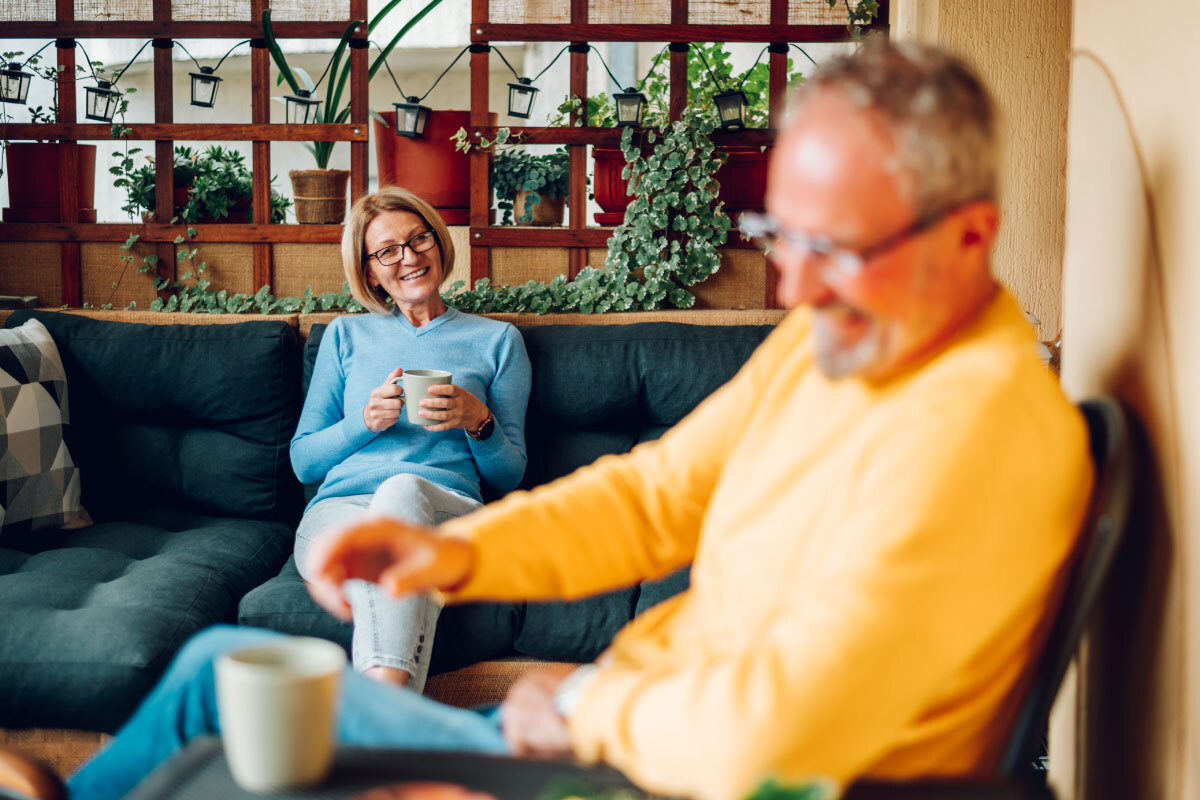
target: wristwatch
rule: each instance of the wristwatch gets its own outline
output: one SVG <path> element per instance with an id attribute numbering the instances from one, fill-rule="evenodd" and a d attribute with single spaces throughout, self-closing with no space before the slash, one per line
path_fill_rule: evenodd
<path id="1" fill-rule="evenodd" d="M 494 415 L 489 411 L 488 416 L 480 426 L 474 430 L 466 429 L 467 434 L 477 441 L 482 441 L 486 440 L 492 435 L 495 426 Z"/>

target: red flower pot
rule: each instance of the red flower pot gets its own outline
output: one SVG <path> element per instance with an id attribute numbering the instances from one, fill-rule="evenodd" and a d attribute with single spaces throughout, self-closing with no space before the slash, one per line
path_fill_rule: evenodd
<path id="1" fill-rule="evenodd" d="M 469 161 L 467 153 L 456 151 L 451 138 L 458 130 L 469 126 L 469 111 L 435 110 L 430 112 L 423 136 L 414 138 L 394 135 L 395 111 L 379 112 L 391 127 L 386 127 L 373 118 L 372 122 L 380 186 L 397 185 L 409 190 L 428 202 L 440 213 L 447 225 L 467 225 L 469 221 Z M 495 125 L 498 116 L 489 113 L 488 125 Z"/>
<path id="2" fill-rule="evenodd" d="M 755 146 L 725 145 L 717 149 L 727 155 L 727 161 L 715 175 L 720 187 L 718 198 L 725 203 L 725 211 L 731 218 L 747 210 L 762 210 L 765 195 L 767 154 Z M 623 222 L 626 207 L 634 198 L 627 193 L 627 181 L 620 176 L 625 166 L 624 154 L 619 147 L 593 147 L 593 195 L 602 211 L 595 214 L 595 222 L 600 225 L 615 225 Z"/>
<path id="3" fill-rule="evenodd" d="M 8 146 L 5 160 L 7 169 L 9 196 L 9 207 L 3 209 L 3 220 L 11 222 L 60 222 L 59 201 L 59 161 L 65 145 L 49 143 L 13 142 Z M 96 145 L 80 144 L 78 148 L 77 191 L 80 222 L 95 222 L 97 218 L 94 200 Z"/>

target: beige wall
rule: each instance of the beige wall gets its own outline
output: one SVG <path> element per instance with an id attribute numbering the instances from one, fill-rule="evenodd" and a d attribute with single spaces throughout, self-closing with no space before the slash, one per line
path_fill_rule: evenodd
<path id="1" fill-rule="evenodd" d="M 1074 395 L 1109 390 L 1134 408 L 1148 434 L 1148 457 L 1139 473 L 1150 483 L 1122 557 L 1114 591 L 1102 609 L 1079 665 L 1079 692 L 1060 695 L 1052 727 L 1052 774 L 1062 796 L 1069 798 L 1192 798 L 1200 796 L 1200 749 L 1196 735 L 1200 706 L 1195 688 L 1200 666 L 1200 638 L 1192 621 L 1200 611 L 1200 595 L 1190 576 L 1196 573 L 1199 531 L 1194 500 L 1200 493 L 1200 423 L 1194 411 L 1200 401 L 1200 332 L 1195 310 L 1200 301 L 1200 147 L 1199 65 L 1193 52 L 1200 25 L 1190 5 L 1180 0 L 1076 0 L 1070 119 L 1064 294 L 1065 339 L 1063 382 Z"/>
<path id="2" fill-rule="evenodd" d="M 1061 266 L 1062 262 L 1066 116 L 1068 80 L 1067 59 L 1071 33 L 1071 6 L 1064 0 L 898 0 L 895 7 L 897 36 L 939 43 L 960 54 L 979 70 L 994 94 L 1002 119 L 1002 138 L 1006 146 L 1001 177 L 1002 226 L 994 254 L 995 272 L 1013 291 L 1024 308 L 1040 319 L 1039 338 L 1051 341 L 1060 330 Z"/>

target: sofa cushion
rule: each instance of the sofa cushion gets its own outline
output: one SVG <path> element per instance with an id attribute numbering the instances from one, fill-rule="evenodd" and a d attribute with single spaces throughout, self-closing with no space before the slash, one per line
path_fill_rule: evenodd
<path id="1" fill-rule="evenodd" d="M 67 441 L 81 471 L 83 502 L 96 520 L 123 520 L 134 510 L 163 506 L 188 508 L 203 513 L 271 519 L 296 519 L 300 508 L 299 491 L 288 460 L 288 446 L 298 420 L 300 364 L 298 339 L 285 320 L 263 320 L 221 325 L 154 325 L 107 321 L 54 312 L 17 311 L 6 320 L 7 328 L 34 317 L 44 324 L 57 343 L 71 388 L 72 422 Z"/>
<path id="2" fill-rule="evenodd" d="M 40 530 L 83 526 L 89 521 L 80 504 L 80 477 L 64 438 L 70 421 L 66 375 L 54 341 L 44 326 L 36 320 L 29 320 L 21 326 L 0 331 L 0 539 L 35 533 Z"/>
<path id="3" fill-rule="evenodd" d="M 53 547 L 27 550 L 0 548 L 0 665 L 0 726 L 61 727 L 113 731 L 120 725 L 189 636 L 207 625 L 235 620 L 237 602 L 245 592 L 276 574 L 292 543 L 292 528 L 284 522 L 208 516 L 181 510 L 144 510 L 127 521 L 99 523 L 86 529 L 61 533 Z"/>
<path id="4" fill-rule="evenodd" d="M 437 623 L 430 667 L 431 674 L 438 674 L 485 660 L 511 655 L 523 611 L 520 604 L 495 603 L 452 605 L 444 609 Z M 337 642 L 350 652 L 352 626 L 329 615 L 312 600 L 295 565 L 294 558 L 290 558 L 278 576 L 249 592 L 240 603 L 238 617 L 239 624 L 268 628 L 296 635 L 318 636 Z"/>

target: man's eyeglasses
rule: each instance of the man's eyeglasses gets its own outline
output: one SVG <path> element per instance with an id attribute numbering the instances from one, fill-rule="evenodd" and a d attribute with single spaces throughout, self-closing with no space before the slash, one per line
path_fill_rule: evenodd
<path id="1" fill-rule="evenodd" d="M 414 253 L 421 253 L 432 249 L 437 243 L 436 236 L 431 229 L 414 236 L 407 241 L 403 243 L 389 245 L 374 252 L 367 254 L 367 259 L 374 258 L 381 266 L 388 266 L 393 265 L 403 260 L 405 247 L 409 249 Z"/>
<path id="2" fill-rule="evenodd" d="M 829 236 L 791 231 L 782 228 L 772 215 L 746 212 L 739 217 L 739 228 L 743 235 L 750 239 L 769 256 L 782 242 L 799 257 L 812 259 L 823 272 L 831 273 L 836 277 L 851 278 L 861 274 L 868 262 L 932 227 L 962 205 L 957 205 L 943 211 L 930 215 L 862 250 L 856 250 L 839 246 Z"/>

